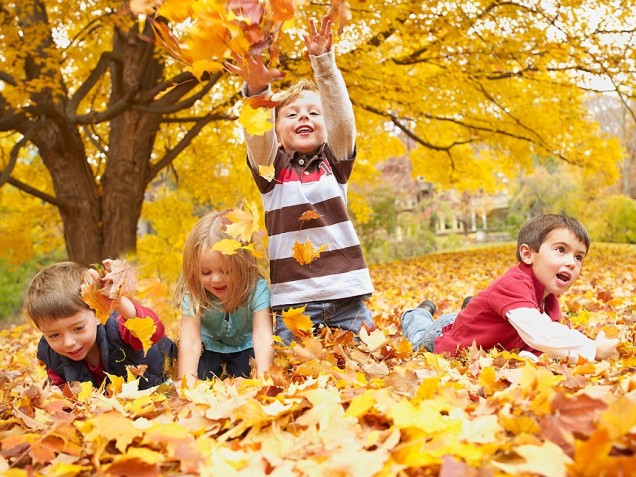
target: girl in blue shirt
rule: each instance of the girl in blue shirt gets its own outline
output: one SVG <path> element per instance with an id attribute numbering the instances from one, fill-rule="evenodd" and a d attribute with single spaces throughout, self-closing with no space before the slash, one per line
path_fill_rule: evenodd
<path id="1" fill-rule="evenodd" d="M 226 255 L 211 249 L 216 242 L 232 238 L 223 231 L 230 222 L 220 213 L 211 212 L 207 214 L 196 223 L 185 242 L 182 269 L 175 293 L 174 303 L 181 308 L 180 332 L 178 350 L 178 375 L 191 384 L 196 378 L 205 379 L 221 376 L 224 365 L 227 375 L 248 377 L 250 373 L 250 358 L 254 358 L 257 376 L 262 376 L 273 362 L 274 351 L 272 345 L 273 322 L 270 307 L 270 293 L 266 281 L 259 275 L 254 257 L 248 250 L 240 249 L 233 255 Z"/>

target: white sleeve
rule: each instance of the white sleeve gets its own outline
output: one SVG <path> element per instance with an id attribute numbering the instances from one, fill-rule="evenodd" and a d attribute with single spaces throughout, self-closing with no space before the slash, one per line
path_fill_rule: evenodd
<path id="1" fill-rule="evenodd" d="M 320 96 L 323 116 L 327 132 L 327 143 L 338 161 L 349 160 L 354 153 L 356 130 L 353 108 L 343 76 L 336 65 L 334 52 L 332 50 L 321 55 L 309 57 Z"/>
<path id="2" fill-rule="evenodd" d="M 533 308 L 517 308 L 509 311 L 506 315 L 507 319 L 517 331 L 524 342 L 533 348 L 546 353 L 554 357 L 566 358 L 573 362 L 577 361 L 580 355 L 589 361 L 595 361 L 596 349 L 595 342 L 578 331 L 570 328 L 558 322 L 553 322 L 548 315 Z"/>

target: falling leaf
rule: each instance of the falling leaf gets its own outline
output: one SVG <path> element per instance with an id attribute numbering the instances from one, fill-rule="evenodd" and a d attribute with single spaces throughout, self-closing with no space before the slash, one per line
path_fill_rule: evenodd
<path id="1" fill-rule="evenodd" d="M 296 308 L 292 307 L 281 312 L 283 321 L 289 330 L 296 336 L 307 336 L 310 332 L 313 326 L 311 319 L 308 315 L 304 315 L 304 313 L 306 306 Z"/>
<path id="2" fill-rule="evenodd" d="M 258 108 L 265 108 L 269 109 L 274 108 L 280 103 L 274 100 L 272 96 L 254 96 L 252 97 L 244 98 L 244 102 L 245 102 L 251 107 L 255 109 Z"/>
<path id="3" fill-rule="evenodd" d="M 231 224 L 226 226 L 225 232 L 232 237 L 242 242 L 250 242 L 254 233 L 259 229 L 258 225 L 259 215 L 257 206 L 251 202 L 245 202 L 245 208 L 248 210 L 233 209 L 225 215 L 230 220 Z"/>
<path id="4" fill-rule="evenodd" d="M 192 62 L 191 66 L 184 68 L 189 71 L 200 81 L 205 73 L 210 73 L 223 70 L 224 68 L 222 63 L 217 61 L 205 60 L 197 60 Z"/>
<path id="5" fill-rule="evenodd" d="M 265 179 L 270 182 L 274 179 L 275 175 L 275 168 L 273 164 L 268 166 L 259 165 L 258 168 L 258 174 Z"/>
<path id="6" fill-rule="evenodd" d="M 319 257 L 321 253 L 327 249 L 327 245 L 321 245 L 318 249 L 314 249 L 312 244 L 309 240 L 303 243 L 299 243 L 297 240 L 294 244 L 292 257 L 296 259 L 301 265 L 309 264 Z"/>
<path id="7" fill-rule="evenodd" d="M 127 319 L 124 323 L 124 325 L 132 334 L 134 336 L 140 340 L 144 351 L 144 356 L 153 344 L 151 340 L 156 331 L 156 325 L 153 319 L 149 317 L 141 318 L 137 317 L 135 318 Z"/>
<path id="8" fill-rule="evenodd" d="M 319 218 L 323 216 L 319 214 L 314 210 L 308 210 L 302 213 L 298 220 L 301 221 L 314 220 Z"/>
<path id="9" fill-rule="evenodd" d="M 274 125 L 271 121 L 271 114 L 269 110 L 261 107 L 254 109 L 248 104 L 244 104 L 239 115 L 238 122 L 247 133 L 251 135 L 262 135 L 266 132 L 272 129 Z"/>
<path id="10" fill-rule="evenodd" d="M 342 34 L 345 26 L 350 22 L 352 17 L 351 10 L 350 6 L 347 0 L 333 0 L 329 9 L 327 15 L 331 20 L 334 24 L 338 24 L 338 35 Z"/>
<path id="11" fill-rule="evenodd" d="M 211 248 L 212 251 L 217 251 L 225 255 L 234 255 L 239 250 L 243 248 L 243 244 L 233 239 L 222 239 L 214 243 L 214 244 Z"/>

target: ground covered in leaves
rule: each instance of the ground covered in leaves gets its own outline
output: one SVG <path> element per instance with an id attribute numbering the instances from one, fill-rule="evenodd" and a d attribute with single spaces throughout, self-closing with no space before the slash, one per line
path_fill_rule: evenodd
<path id="1" fill-rule="evenodd" d="M 569 323 L 593 338 L 599 330 L 621 338 L 620 355 L 609 362 L 566 364 L 545 357 L 536 365 L 510 353 L 485 353 L 474 349 L 453 361 L 428 353 L 413 353 L 398 331 L 400 312 L 426 298 L 434 300 L 440 313 L 457 309 L 465 296 L 474 294 L 514 263 L 514 246 L 506 245 L 453 253 L 442 253 L 374 267 L 372 273 L 377 290 L 371 304 L 381 330 L 366 335 L 357 344 L 348 333 L 335 332 L 307 338 L 288 349 L 280 349 L 268 380 L 230 379 L 200 382 L 189 389 L 176 382 L 147 391 L 137 391 L 135 382 L 114 382 L 102 392 L 78 384 L 61 391 L 46 385 L 44 370 L 34 360 L 38 335 L 26 325 L 0 332 L 0 471 L 4 475 L 77 475 L 148 476 L 171 475 L 371 476 L 412 475 L 473 476 L 526 475 L 567 476 L 636 476 L 636 389 L 633 304 L 636 285 L 636 246 L 594 244 L 578 281 L 560 301 Z"/>

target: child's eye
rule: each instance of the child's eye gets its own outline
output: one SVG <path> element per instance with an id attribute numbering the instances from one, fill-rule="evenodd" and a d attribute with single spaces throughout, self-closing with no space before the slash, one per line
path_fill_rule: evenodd
<path id="1" fill-rule="evenodd" d="M 557 247 L 556 250 L 560 253 L 564 253 L 565 251 L 564 247 L 560 246 L 561 247 Z"/>
<path id="2" fill-rule="evenodd" d="M 310 115 L 315 116 L 319 116 L 320 114 L 320 113 L 316 111 L 312 111 L 311 113 L 310 111 Z"/>
<path id="3" fill-rule="evenodd" d="M 47 336 L 49 340 L 50 339 L 54 339 L 58 337 L 60 335 L 58 334 L 51 334 Z"/>
<path id="4" fill-rule="evenodd" d="M 575 258 L 577 261 L 582 262 L 584 258 L 584 256 L 580 255 L 576 255 Z"/>
<path id="5" fill-rule="evenodd" d="M 84 325 L 80 326 L 79 326 L 75 328 L 75 331 L 78 332 L 82 331 L 86 328 L 85 327 Z"/>

